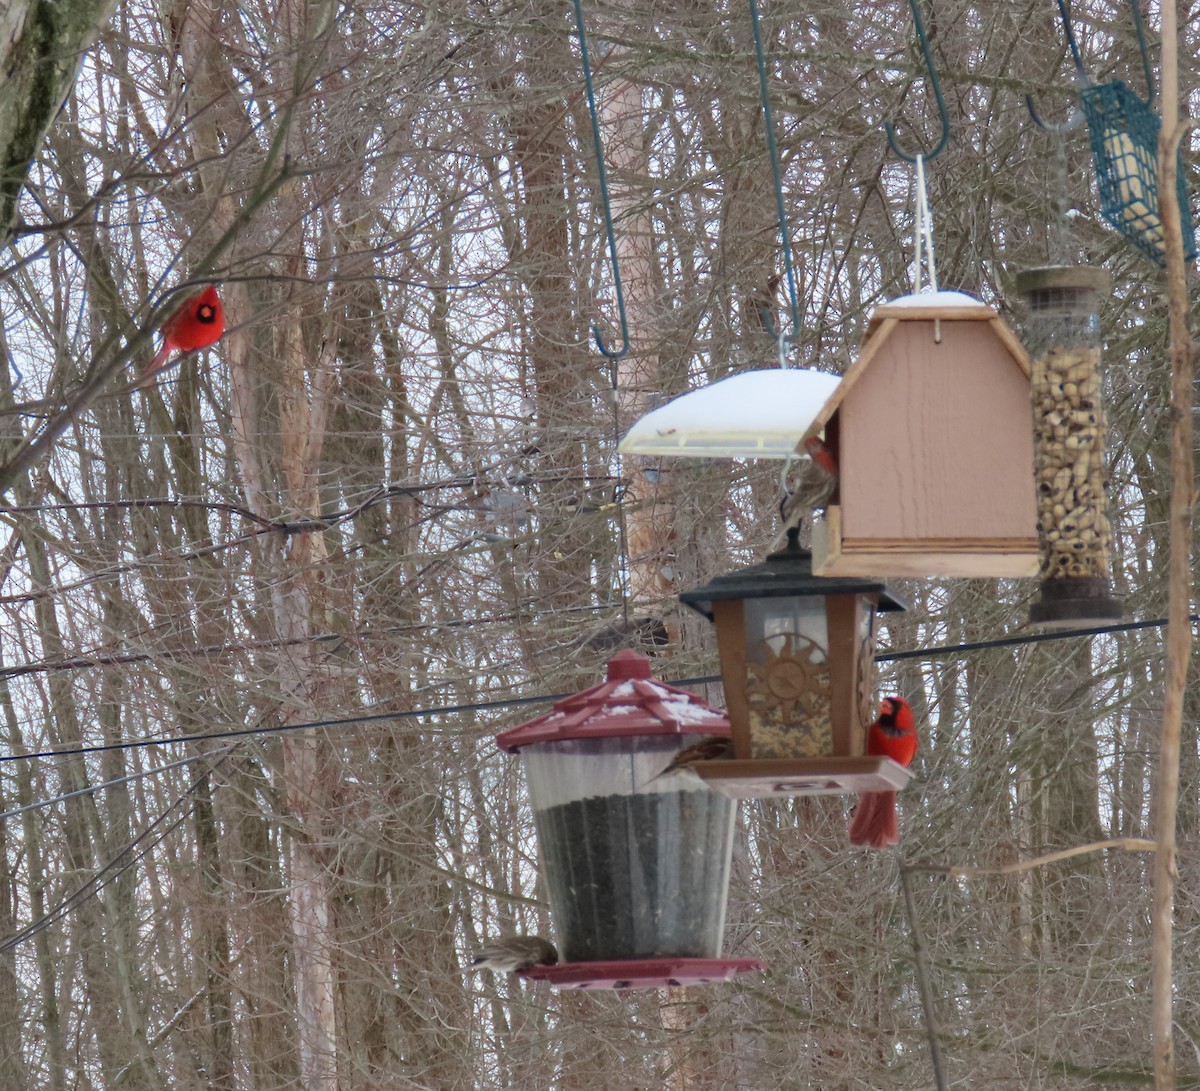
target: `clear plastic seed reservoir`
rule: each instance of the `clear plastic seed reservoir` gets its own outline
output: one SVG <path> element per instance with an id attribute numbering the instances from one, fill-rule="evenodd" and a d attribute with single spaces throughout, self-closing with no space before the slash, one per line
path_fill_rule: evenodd
<path id="1" fill-rule="evenodd" d="M 1112 534 L 1107 512 L 1106 425 L 1102 399 L 1101 348 L 1098 309 L 1110 283 L 1105 270 L 1079 266 L 1050 266 L 1020 273 L 1017 284 L 1029 307 L 1024 337 L 1030 356 L 1041 589 L 1040 600 L 1030 608 L 1030 621 L 1047 625 L 1100 624 L 1121 618 L 1121 604 L 1111 595 Z"/>
<path id="2" fill-rule="evenodd" d="M 721 959 L 736 802 L 711 791 L 686 767 L 668 771 L 677 754 L 707 739 L 716 745 L 731 732 L 727 718 L 691 694 L 653 680 L 647 657 L 627 650 L 612 658 L 605 683 L 557 702 L 552 712 L 497 736 L 499 746 L 522 754 L 536 824 L 542 872 L 561 956 L 566 963 L 610 963 L 616 960 L 708 960 Z M 675 963 L 668 976 L 672 983 L 689 983 L 686 963 Z M 617 988 L 637 980 L 636 968 L 606 975 L 625 978 Z M 703 980 L 715 980 L 729 975 L 709 965 Z"/>

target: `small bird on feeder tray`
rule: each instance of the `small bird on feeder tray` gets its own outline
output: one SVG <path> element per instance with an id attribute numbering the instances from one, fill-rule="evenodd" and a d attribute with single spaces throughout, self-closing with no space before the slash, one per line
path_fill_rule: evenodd
<path id="1" fill-rule="evenodd" d="M 651 783 L 669 774 L 689 770 L 696 764 L 708 761 L 729 759 L 733 757 L 733 740 L 727 736 L 711 736 L 704 739 L 679 751 L 668 765 L 647 783 Z"/>
<path id="2" fill-rule="evenodd" d="M 553 944 L 539 936 L 513 936 L 500 939 L 487 945 L 474 955 L 470 969 L 477 970 L 487 969 L 496 972 L 520 972 L 542 965 L 555 965 L 558 961 L 558 952 Z"/>
<path id="3" fill-rule="evenodd" d="M 911 763 L 917 751 L 918 739 L 914 717 L 909 703 L 900 697 L 887 697 L 882 703 L 879 715 L 868 729 L 866 750 L 868 755 L 888 757 L 905 767 Z M 895 791 L 863 792 L 849 828 L 850 843 L 879 849 L 899 843 Z"/>

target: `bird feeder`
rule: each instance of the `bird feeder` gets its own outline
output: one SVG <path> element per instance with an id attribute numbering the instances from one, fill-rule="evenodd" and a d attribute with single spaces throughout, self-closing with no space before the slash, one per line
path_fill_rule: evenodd
<path id="1" fill-rule="evenodd" d="M 991 307 L 963 293 L 942 291 L 905 296 L 875 309 L 858 357 L 809 427 L 800 444 L 821 434 L 838 467 L 838 487 L 813 535 L 814 571 L 823 576 L 1020 577 L 1037 574 L 1038 556 L 1034 486 L 1029 472 L 1034 449 L 1029 412 L 1029 360 L 1019 341 Z"/>
<path id="2" fill-rule="evenodd" d="M 764 562 L 717 578 L 679 599 L 714 622 L 715 626 L 735 757 L 698 763 L 692 767 L 715 791 L 737 798 L 850 793 L 898 789 L 907 784 L 911 773 L 891 759 L 865 755 L 865 732 L 873 719 L 875 613 L 906 609 L 881 583 L 863 579 L 815 577 L 810 554 L 799 547 L 797 528 L 790 529 L 786 548 L 767 557 Z"/>
<path id="3" fill-rule="evenodd" d="M 1160 212 L 1158 173 L 1160 118 L 1147 103 L 1119 81 L 1082 89 L 1079 99 L 1087 120 L 1102 214 L 1111 225 L 1160 267 L 1165 265 L 1164 235 Z M 1185 261 L 1195 259 L 1197 250 L 1181 146 L 1177 152 L 1176 183 Z"/>
<path id="4" fill-rule="evenodd" d="M 1106 509 L 1105 418 L 1102 404 L 1098 307 L 1110 284 L 1106 271 L 1084 266 L 1052 266 L 1025 271 L 1017 277 L 1017 288 L 1029 306 L 1025 340 L 1032 355 L 1032 397 L 1035 450 L 1034 468 L 1041 561 L 1041 597 L 1030 609 L 1030 622 L 1051 626 L 1102 624 L 1122 618 L 1121 603 L 1110 594 L 1112 534 Z"/>
<path id="5" fill-rule="evenodd" d="M 729 735 L 729 719 L 693 695 L 653 680 L 647 657 L 627 649 L 610 660 L 606 682 L 557 702 L 549 713 L 498 735 L 498 746 L 522 753 L 536 825 L 542 870 L 562 963 L 527 970 L 526 976 L 570 988 L 625 988 L 701 984 L 762 967 L 757 961 L 721 959 L 736 805 L 688 774 L 661 775 L 676 754 L 706 737 Z"/>

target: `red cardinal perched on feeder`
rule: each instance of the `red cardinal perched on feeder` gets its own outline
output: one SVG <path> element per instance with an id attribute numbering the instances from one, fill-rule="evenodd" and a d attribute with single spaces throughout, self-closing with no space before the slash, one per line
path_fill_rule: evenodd
<path id="1" fill-rule="evenodd" d="M 897 696 L 883 699 L 879 715 L 868 729 L 866 750 L 869 755 L 888 757 L 906 767 L 912 762 L 917 750 L 918 740 L 913 713 L 907 701 Z M 899 843 L 895 791 L 863 793 L 850 825 L 849 836 L 852 844 L 881 848 Z"/>
<path id="2" fill-rule="evenodd" d="M 224 312 L 214 285 L 209 285 L 186 297 L 162 325 L 163 344 L 142 376 L 138 386 L 146 386 L 154 375 L 166 368 L 168 357 L 174 349 L 182 354 L 206 348 L 216 343 L 223 335 L 225 328 Z"/>

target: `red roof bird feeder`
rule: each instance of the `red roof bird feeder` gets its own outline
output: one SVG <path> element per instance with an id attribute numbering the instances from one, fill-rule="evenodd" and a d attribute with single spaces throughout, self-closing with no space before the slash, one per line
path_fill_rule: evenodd
<path id="1" fill-rule="evenodd" d="M 813 534 L 814 571 L 823 576 L 1022 577 L 1038 573 L 1037 515 L 1032 477 L 1033 441 L 1029 409 L 1030 363 L 1024 348 L 992 307 L 960 292 L 938 291 L 907 296 L 879 306 L 873 313 L 858 357 L 806 432 L 796 452 L 821 434 L 837 465 L 838 488 Z"/>
<path id="2" fill-rule="evenodd" d="M 874 692 L 875 613 L 907 608 L 882 583 L 862 578 L 827 578 L 813 575 L 812 555 L 799 547 L 797 528 L 790 529 L 786 548 L 767 557 L 763 563 L 715 578 L 706 585 L 681 595 L 679 600 L 714 621 L 733 740 L 734 759 L 704 761 L 691 767 L 716 791 L 737 798 L 887 791 L 905 787 L 912 774 L 892 759 L 865 755 L 866 732 L 875 715 Z"/>
<path id="3" fill-rule="evenodd" d="M 537 830 L 541 863 L 562 962 L 528 971 L 527 975 L 569 988 L 625 988 L 701 984 L 763 967 L 755 960 L 721 960 L 736 805 L 687 774 L 660 776 L 679 752 L 707 737 L 729 735 L 729 719 L 688 692 L 654 681 L 647 657 L 627 649 L 612 657 L 606 682 L 557 702 L 551 712 L 496 736 L 499 747 L 522 753 Z"/>

